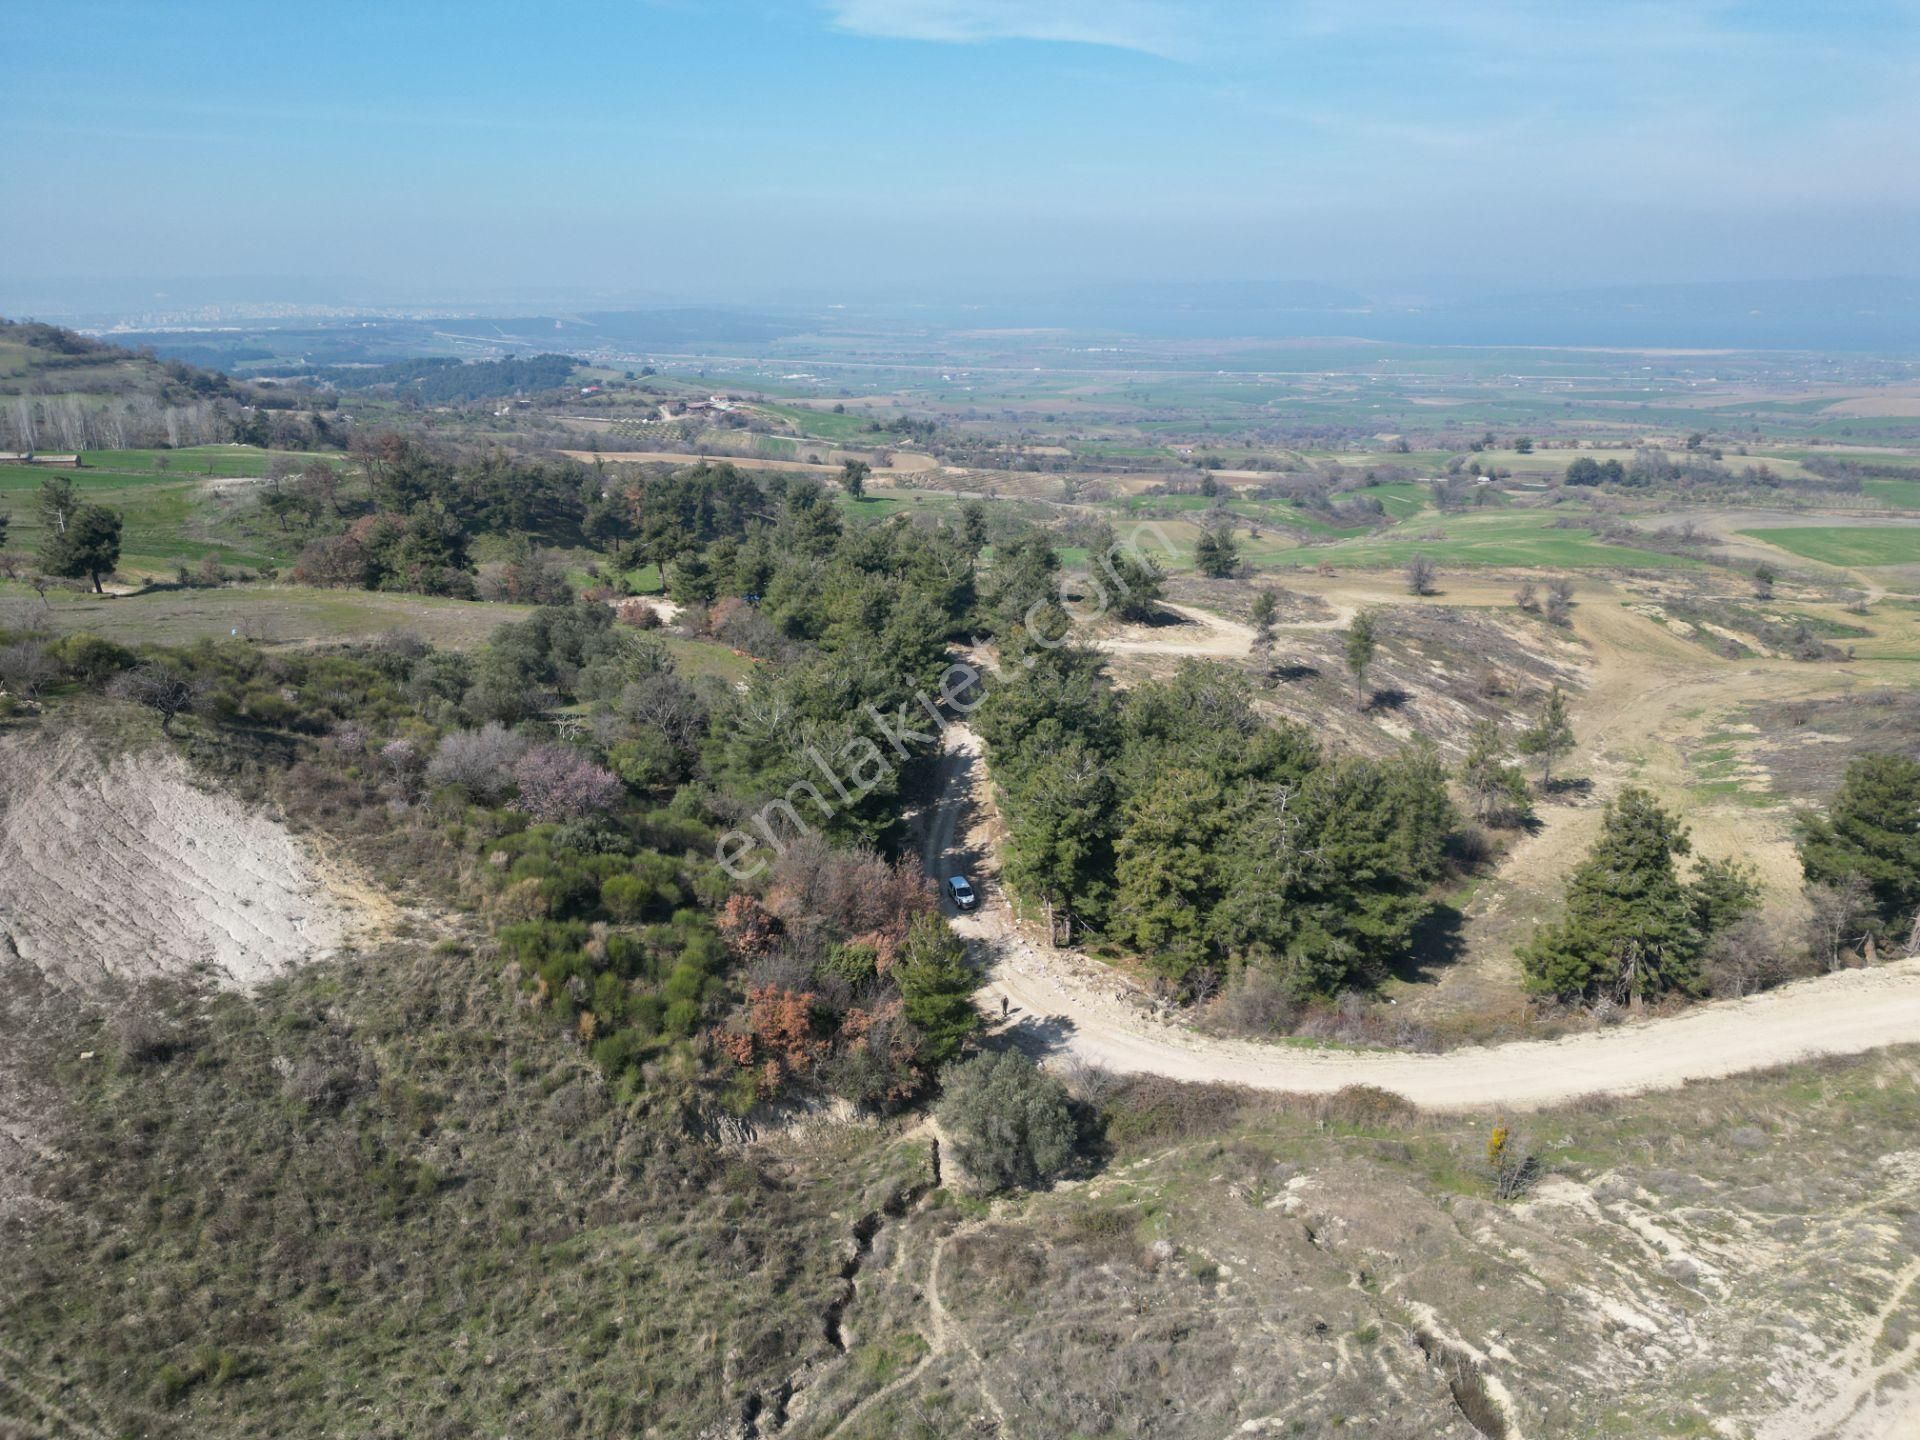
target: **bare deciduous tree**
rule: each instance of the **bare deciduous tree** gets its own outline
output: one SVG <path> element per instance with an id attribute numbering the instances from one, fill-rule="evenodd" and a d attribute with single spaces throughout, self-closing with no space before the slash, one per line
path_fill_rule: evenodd
<path id="1" fill-rule="evenodd" d="M 1428 596 L 1437 592 L 1437 566 L 1430 556 L 1415 554 L 1406 566 L 1405 577 L 1409 593 L 1416 596 Z"/>
<path id="2" fill-rule="evenodd" d="M 162 734 L 171 735 L 172 722 L 179 716 L 196 708 L 204 697 L 204 688 L 199 680 L 161 662 L 151 662 L 122 673 L 109 686 L 109 694 L 152 710 L 160 715 Z"/>
<path id="3" fill-rule="evenodd" d="M 1811 882 L 1804 889 L 1811 908 L 1807 929 L 1810 948 L 1828 971 L 1842 969 L 1847 950 L 1864 940 L 1875 918 L 1872 890 L 1865 878 L 1857 873 L 1850 873 L 1831 884 Z"/>
<path id="4" fill-rule="evenodd" d="M 41 690 L 59 677 L 60 667 L 47 652 L 46 647 L 36 642 L 23 641 L 0 647 L 0 687 L 10 694 L 29 700 L 37 699 Z"/>

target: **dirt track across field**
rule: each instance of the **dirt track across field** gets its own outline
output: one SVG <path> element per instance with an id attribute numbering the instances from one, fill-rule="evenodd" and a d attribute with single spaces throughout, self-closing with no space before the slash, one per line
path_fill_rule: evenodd
<path id="1" fill-rule="evenodd" d="M 1002 997 L 1008 1002 L 1008 1029 L 1017 1042 L 1039 1054 L 1073 1059 L 1123 1073 L 1154 1073 L 1185 1081 L 1227 1083 L 1278 1091 L 1323 1093 L 1354 1085 L 1378 1086 L 1438 1111 L 1544 1107 L 1584 1096 L 1631 1094 L 1807 1059 L 1920 1041 L 1920 959 L 1813 979 L 1748 999 L 1699 1007 L 1679 1016 L 1565 1038 L 1461 1049 L 1437 1055 L 1331 1050 L 1208 1038 L 1156 1017 L 1151 1002 L 1116 971 L 1070 950 L 1050 950 L 1020 933 L 997 882 L 992 805 L 979 738 L 964 726 L 954 726 L 941 761 L 939 800 L 924 821 L 923 859 L 932 876 L 968 873 L 982 896 L 982 909 L 953 919 L 988 972 L 979 1003 L 997 1021 Z"/>

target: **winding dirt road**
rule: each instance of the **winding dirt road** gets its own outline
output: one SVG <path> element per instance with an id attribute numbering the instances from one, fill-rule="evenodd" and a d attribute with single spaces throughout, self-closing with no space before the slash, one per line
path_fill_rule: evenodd
<path id="1" fill-rule="evenodd" d="M 1563 1039 L 1466 1048 L 1437 1055 L 1316 1049 L 1210 1038 L 1158 1018 L 1152 1003 L 1119 973 L 1074 951 L 1047 949 L 1020 934 L 997 881 L 996 825 L 979 738 L 965 726 L 953 726 L 940 761 L 940 797 L 923 825 L 923 861 L 935 879 L 966 872 L 983 898 L 980 910 L 953 919 L 988 975 L 979 1002 L 995 1021 L 1007 1000 L 1007 1032 L 1023 1047 L 1045 1057 L 1069 1058 L 1123 1073 L 1155 1073 L 1186 1081 L 1228 1083 L 1275 1091 L 1322 1093 L 1357 1084 L 1386 1088 L 1432 1110 L 1534 1109 L 1593 1094 L 1631 1094 L 1821 1056 L 1920 1041 L 1920 958 L 1808 980 L 1744 1000 L 1699 1007 L 1675 1018 L 1635 1023 Z"/>

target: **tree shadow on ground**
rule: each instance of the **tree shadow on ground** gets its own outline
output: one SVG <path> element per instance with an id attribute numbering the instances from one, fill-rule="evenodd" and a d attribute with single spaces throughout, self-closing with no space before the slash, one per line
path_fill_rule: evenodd
<path id="1" fill-rule="evenodd" d="M 1394 686 L 1373 691 L 1365 708 L 1368 713 L 1384 711 L 1397 711 L 1411 702 L 1413 696 L 1408 692 Z"/>
<path id="2" fill-rule="evenodd" d="M 1069 1017 L 1034 1014 L 1013 1006 L 1007 1020 L 1001 1021 L 996 1014 L 990 1015 L 988 1027 L 979 1034 L 979 1042 L 983 1048 L 993 1050 L 1016 1049 L 1039 1062 L 1065 1048 L 1078 1028 Z"/>
<path id="3" fill-rule="evenodd" d="M 1465 954 L 1463 912 L 1455 906 L 1443 904 L 1435 907 L 1416 927 L 1404 955 L 1389 967 L 1394 978 L 1408 984 L 1434 984 L 1447 969 L 1459 962 Z"/>
<path id="4" fill-rule="evenodd" d="M 1562 803 L 1576 804 L 1591 798 L 1594 790 L 1593 780 L 1588 777 L 1559 777 L 1539 787 L 1541 798 Z"/>

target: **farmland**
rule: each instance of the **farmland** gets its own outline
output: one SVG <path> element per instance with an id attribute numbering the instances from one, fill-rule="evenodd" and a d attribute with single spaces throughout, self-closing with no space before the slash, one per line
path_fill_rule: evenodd
<path id="1" fill-rule="evenodd" d="M 1810 526 L 1798 528 L 1752 529 L 1741 533 L 1804 558 L 1839 567 L 1877 567 L 1920 563 L 1920 527 L 1882 527 Z"/>

